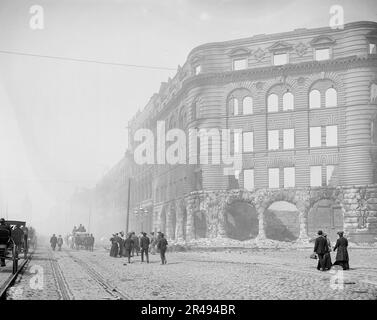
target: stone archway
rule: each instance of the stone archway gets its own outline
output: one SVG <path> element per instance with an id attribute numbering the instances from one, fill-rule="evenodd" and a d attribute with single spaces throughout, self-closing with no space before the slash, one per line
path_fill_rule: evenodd
<path id="1" fill-rule="evenodd" d="M 237 200 L 226 206 L 225 211 L 225 226 L 226 236 L 233 239 L 242 241 L 251 239 L 257 237 L 259 229 L 259 223 L 257 211 L 254 206 L 251 205 L 247 202 L 241 200 Z"/>
<path id="2" fill-rule="evenodd" d="M 299 233 L 297 240 L 304 241 L 308 241 L 307 228 L 307 213 L 310 207 L 310 197 L 308 189 L 278 189 L 274 190 L 268 189 L 260 189 L 255 192 L 255 202 L 256 208 L 259 214 L 259 232 L 258 239 L 262 240 L 266 238 L 266 234 L 265 229 L 266 223 L 265 223 L 267 211 L 270 206 L 275 202 L 284 201 L 289 203 L 293 205 L 297 208 L 298 213 L 298 217 Z"/>
<path id="3" fill-rule="evenodd" d="M 294 241 L 298 239 L 300 235 L 300 213 L 297 207 L 293 204 L 289 202 L 285 201 L 276 201 L 271 204 L 264 212 L 264 228 L 266 237 L 273 240 L 284 241 Z"/>
<path id="4" fill-rule="evenodd" d="M 308 233 L 309 237 L 314 238 L 317 234 L 317 230 L 322 230 L 328 235 L 329 239 L 337 240 L 337 236 L 336 231 L 343 230 L 344 222 L 344 215 L 342 207 L 333 200 L 331 199 L 321 199 L 314 203 L 308 213 Z"/>

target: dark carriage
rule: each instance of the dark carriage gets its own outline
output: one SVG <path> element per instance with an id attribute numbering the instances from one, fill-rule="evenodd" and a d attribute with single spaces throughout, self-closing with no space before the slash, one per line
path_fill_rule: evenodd
<path id="1" fill-rule="evenodd" d="M 12 271 L 14 275 L 17 272 L 18 266 L 19 255 L 23 253 L 25 259 L 27 258 L 28 248 L 28 244 L 25 240 L 24 236 L 23 236 L 15 242 L 15 236 L 13 233 L 13 228 L 18 225 L 23 228 L 27 227 L 26 226 L 26 222 L 20 221 L 9 220 L 4 223 L 11 228 L 11 236 L 4 230 L 0 230 L 0 258 L 7 260 L 11 260 L 13 262 L 13 266 Z"/>

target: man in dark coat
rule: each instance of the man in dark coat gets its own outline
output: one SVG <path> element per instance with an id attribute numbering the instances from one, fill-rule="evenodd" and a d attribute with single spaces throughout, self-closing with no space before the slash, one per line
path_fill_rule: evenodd
<path id="1" fill-rule="evenodd" d="M 55 251 L 55 250 L 57 243 L 57 238 L 54 233 L 53 235 L 50 239 L 50 243 L 53 250 Z"/>
<path id="2" fill-rule="evenodd" d="M 149 258 L 148 251 L 150 244 L 150 240 L 145 232 L 142 232 L 143 236 L 140 239 L 141 257 L 141 262 L 144 262 L 144 255 L 145 253 L 147 263 L 149 263 Z"/>
<path id="3" fill-rule="evenodd" d="M 128 259 L 128 263 L 131 263 L 131 259 L 130 261 L 132 251 L 134 246 L 134 242 L 132 238 L 132 233 L 130 233 L 127 238 L 124 242 L 125 252 L 126 250 L 126 255 Z"/>
<path id="4" fill-rule="evenodd" d="M 166 264 L 167 262 L 166 257 L 165 255 L 168 243 L 166 239 L 165 238 L 163 233 L 161 233 L 160 236 L 159 241 L 158 239 L 157 247 L 160 253 L 161 260 L 161 264 Z"/>
<path id="5" fill-rule="evenodd" d="M 343 270 L 348 270 L 349 268 L 349 257 L 347 248 L 348 246 L 348 240 L 342 235 L 344 235 L 343 231 L 336 233 L 340 236 L 339 237 L 334 248 L 335 252 L 337 249 L 336 260 L 334 264 L 335 265 L 339 265 L 343 267 Z"/>
<path id="6" fill-rule="evenodd" d="M 0 244 L 4 247 L 2 250 L 2 254 L 6 255 L 6 252 L 9 242 L 11 235 L 11 229 L 9 225 L 7 225 L 4 218 L 1 218 L 0 221 Z M 5 267 L 6 266 L 4 257 L 0 259 L 1 265 L 1 267 Z"/>
<path id="7" fill-rule="evenodd" d="M 21 228 L 20 225 L 16 225 L 12 231 L 11 234 L 11 236 L 16 246 L 18 254 L 21 250 L 21 246 L 23 241 L 24 235 L 24 233 Z"/>
<path id="8" fill-rule="evenodd" d="M 57 240 L 58 250 L 58 251 L 62 251 L 61 250 L 63 243 L 63 239 L 61 235 L 60 234 Z"/>
<path id="9" fill-rule="evenodd" d="M 325 260 L 324 258 L 326 253 L 330 252 L 329 251 L 327 239 L 323 236 L 323 234 L 322 230 L 318 230 L 318 236 L 315 241 L 314 251 L 318 256 L 318 261 L 317 270 L 325 271 Z"/>
<path id="10" fill-rule="evenodd" d="M 132 234 L 132 239 L 134 243 L 132 251 L 132 258 L 134 255 L 136 251 L 137 257 L 140 250 L 139 239 L 136 235 L 135 232 L 130 233 Z"/>

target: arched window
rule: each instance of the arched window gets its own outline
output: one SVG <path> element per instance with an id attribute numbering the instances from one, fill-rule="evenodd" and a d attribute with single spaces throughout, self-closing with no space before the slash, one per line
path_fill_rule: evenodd
<path id="1" fill-rule="evenodd" d="M 320 108 L 321 104 L 321 99 L 320 92 L 317 90 L 313 90 L 310 92 L 309 99 L 309 106 L 311 109 L 316 108 Z"/>
<path id="2" fill-rule="evenodd" d="M 277 112 L 278 110 L 278 96 L 275 94 L 270 94 L 268 97 L 267 106 L 268 104 L 268 112 Z"/>
<path id="3" fill-rule="evenodd" d="M 253 112 L 253 99 L 250 97 L 245 97 L 243 100 L 243 114 L 252 114 Z"/>
<path id="4" fill-rule="evenodd" d="M 294 109 L 294 97 L 292 93 L 290 92 L 286 92 L 283 96 L 283 111 L 292 110 Z"/>
<path id="5" fill-rule="evenodd" d="M 334 88 L 330 88 L 326 90 L 325 97 L 325 103 L 326 107 L 336 107 L 337 105 L 337 92 Z"/>
<path id="6" fill-rule="evenodd" d="M 237 98 L 232 98 L 231 100 L 230 98 L 229 104 L 230 102 L 229 109 L 229 114 L 236 116 L 239 115 L 240 112 L 239 107 L 239 102 Z"/>

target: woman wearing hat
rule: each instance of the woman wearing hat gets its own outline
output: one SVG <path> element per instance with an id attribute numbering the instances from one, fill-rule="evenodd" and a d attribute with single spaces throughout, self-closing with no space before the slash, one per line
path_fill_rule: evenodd
<path id="1" fill-rule="evenodd" d="M 339 265 L 343 267 L 343 270 L 348 270 L 349 268 L 349 259 L 347 247 L 348 247 L 348 240 L 343 236 L 345 232 L 341 231 L 336 233 L 340 236 L 339 237 L 333 250 L 336 251 L 337 249 L 336 260 L 334 264 L 335 265 Z"/>

